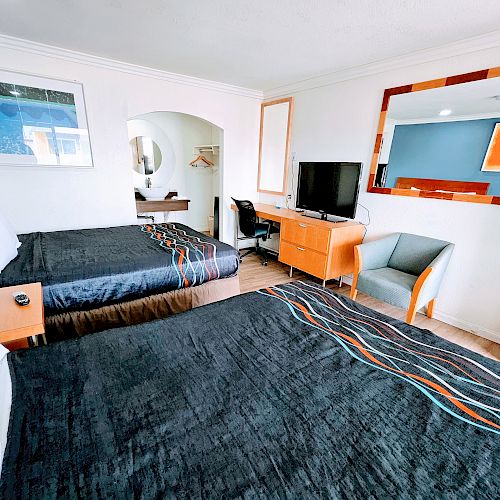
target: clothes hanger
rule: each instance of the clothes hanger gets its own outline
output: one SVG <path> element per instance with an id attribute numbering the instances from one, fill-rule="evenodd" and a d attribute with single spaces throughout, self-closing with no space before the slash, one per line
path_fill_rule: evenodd
<path id="1" fill-rule="evenodd" d="M 208 166 L 214 166 L 215 164 L 211 161 L 207 159 L 204 155 L 198 155 L 190 164 L 191 166 L 195 166 L 198 162 L 203 162 Z"/>

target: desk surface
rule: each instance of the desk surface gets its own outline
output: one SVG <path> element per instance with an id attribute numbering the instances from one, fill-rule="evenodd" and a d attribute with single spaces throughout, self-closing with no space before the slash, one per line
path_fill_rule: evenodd
<path id="1" fill-rule="evenodd" d="M 293 220 L 311 225 L 318 226 L 325 228 L 338 228 L 358 225 L 361 223 L 351 220 L 344 222 L 331 222 L 304 216 L 303 214 L 287 208 L 276 208 L 274 205 L 261 203 L 255 203 L 254 206 L 258 217 L 269 219 L 281 223 L 283 219 Z M 232 210 L 237 211 L 236 204 L 231 205 Z"/>

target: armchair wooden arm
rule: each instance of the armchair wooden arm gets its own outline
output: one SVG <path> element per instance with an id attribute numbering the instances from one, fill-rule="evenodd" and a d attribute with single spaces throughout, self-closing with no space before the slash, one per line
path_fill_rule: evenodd
<path id="1" fill-rule="evenodd" d="M 406 321 L 409 324 L 413 324 L 417 310 L 417 306 L 419 302 L 420 297 L 426 283 L 431 275 L 433 271 L 433 267 L 427 267 L 418 278 L 415 284 L 413 289 L 407 314 Z M 429 302 L 427 312 L 427 316 L 431 318 L 433 313 L 434 303 L 435 299 L 433 299 Z"/>

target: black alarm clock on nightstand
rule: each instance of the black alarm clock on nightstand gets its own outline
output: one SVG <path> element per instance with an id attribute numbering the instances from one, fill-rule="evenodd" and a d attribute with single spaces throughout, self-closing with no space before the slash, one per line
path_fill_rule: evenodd
<path id="1" fill-rule="evenodd" d="M 20 306 L 25 306 L 29 305 L 30 301 L 29 297 L 26 293 L 22 291 L 19 291 L 12 294 L 16 303 Z"/>

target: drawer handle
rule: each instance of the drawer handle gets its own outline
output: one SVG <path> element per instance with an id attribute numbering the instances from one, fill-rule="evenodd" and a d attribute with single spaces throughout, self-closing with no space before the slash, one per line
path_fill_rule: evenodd
<path id="1" fill-rule="evenodd" d="M 305 251 L 305 249 L 301 247 L 297 247 L 296 246 L 297 250 L 301 251 Z"/>
<path id="2" fill-rule="evenodd" d="M 297 224 L 300 226 L 298 227 L 307 228 L 307 224 L 301 223 Z"/>

